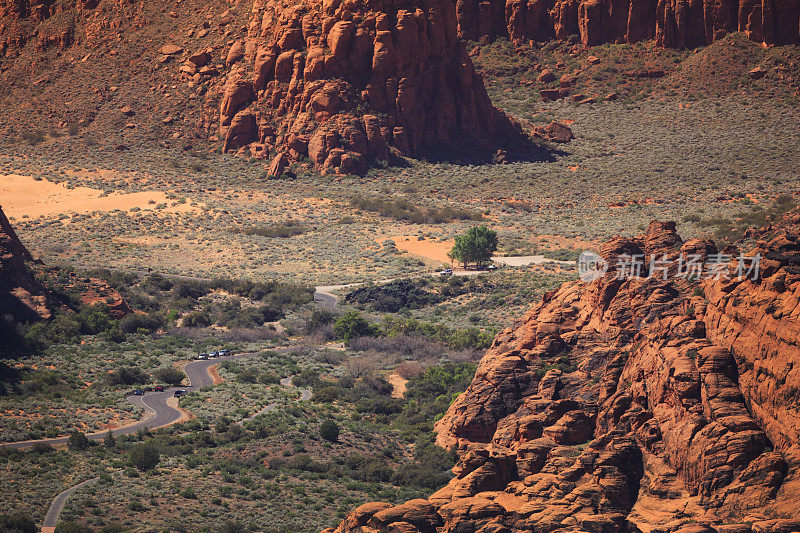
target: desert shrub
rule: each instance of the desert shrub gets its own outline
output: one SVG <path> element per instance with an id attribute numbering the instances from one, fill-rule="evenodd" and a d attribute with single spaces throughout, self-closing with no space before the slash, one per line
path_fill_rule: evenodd
<path id="1" fill-rule="evenodd" d="M 13 357 L 19 354 L 30 350 L 21 326 L 11 315 L 4 315 L 0 317 L 0 338 L 4 341 L 0 347 L 0 358 L 9 357 Z M 0 374 L 0 396 L 3 395 L 2 381 L 2 377 Z"/>
<path id="2" fill-rule="evenodd" d="M 222 533 L 246 533 L 247 529 L 244 524 L 238 521 L 227 521 L 222 527 L 220 531 Z"/>
<path id="3" fill-rule="evenodd" d="M 376 312 L 388 312 L 395 313 L 404 308 L 411 309 L 417 309 L 441 302 L 441 297 L 437 294 L 424 289 L 420 284 L 408 279 L 397 280 L 381 285 L 360 287 L 349 293 L 345 298 L 346 303 L 355 304 L 370 305 Z"/>
<path id="4" fill-rule="evenodd" d="M 190 313 L 183 317 L 183 327 L 207 327 L 211 325 L 211 321 L 206 313 L 199 311 L 195 311 Z"/>
<path id="5" fill-rule="evenodd" d="M 255 383 L 258 381 L 259 375 L 258 373 L 252 370 L 248 369 L 244 369 L 237 373 L 236 377 L 236 381 L 242 383 Z"/>
<path id="6" fill-rule="evenodd" d="M 30 131 L 24 132 L 20 135 L 20 139 L 30 145 L 33 146 L 38 144 L 45 140 L 45 133 L 39 130 Z"/>
<path id="7" fill-rule="evenodd" d="M 118 369 L 107 376 L 106 381 L 111 385 L 133 385 L 142 384 L 150 382 L 150 376 L 138 367 L 125 366 Z"/>
<path id="8" fill-rule="evenodd" d="M 29 327 L 26 333 L 26 340 L 33 345 L 42 347 L 54 344 L 68 344 L 76 341 L 81 331 L 81 324 L 74 316 L 70 316 L 66 314 L 60 313 L 48 321 L 40 321 L 33 324 Z"/>
<path id="9" fill-rule="evenodd" d="M 286 463 L 286 468 L 310 472 L 325 472 L 329 467 L 329 465 L 314 460 L 309 456 L 305 454 L 301 454 L 291 457 Z"/>
<path id="10" fill-rule="evenodd" d="M 285 315 L 279 310 L 267 305 L 256 308 L 248 308 L 242 309 L 237 313 L 235 317 L 231 318 L 224 323 L 228 327 L 251 328 L 262 326 L 266 322 L 273 322 L 281 319 Z"/>
<path id="11" fill-rule="evenodd" d="M 150 332 L 158 330 L 163 324 L 163 320 L 159 317 L 149 314 L 133 313 L 126 316 L 119 321 L 119 328 L 122 332 L 127 334 L 141 332 L 139 331 Z"/>
<path id="12" fill-rule="evenodd" d="M 252 226 L 240 231 L 247 235 L 255 235 L 264 237 L 279 238 L 286 238 L 303 234 L 306 230 L 305 226 L 297 220 L 290 219 L 282 223 L 275 223 L 267 226 L 259 227 Z"/>
<path id="13" fill-rule="evenodd" d="M 439 341 L 404 333 L 399 333 L 388 336 L 372 337 L 362 337 L 354 339 L 349 343 L 349 347 L 357 351 L 372 351 L 393 354 L 403 358 L 412 359 L 438 359 L 440 355 L 446 351 L 447 347 Z"/>
<path id="14" fill-rule="evenodd" d="M 468 349 L 483 350 L 489 347 L 494 337 L 494 332 L 481 330 L 473 327 L 464 329 L 454 329 L 441 324 L 433 324 L 411 319 L 393 316 L 385 316 L 382 326 L 383 333 L 389 336 L 401 334 L 423 337 L 441 342 L 453 348 L 461 350 Z"/>
<path id="15" fill-rule="evenodd" d="M 372 374 L 368 374 L 361 379 L 356 386 L 355 393 L 361 396 L 373 396 L 378 395 L 385 396 L 390 395 L 393 390 L 393 386 L 384 378 L 380 376 Z"/>
<path id="16" fill-rule="evenodd" d="M 106 305 L 98 304 L 84 307 L 78 314 L 77 318 L 81 326 L 81 333 L 86 334 L 96 334 L 109 331 L 116 327 L 117 321 L 110 316 L 108 307 Z"/>
<path id="17" fill-rule="evenodd" d="M 334 322 L 333 332 L 337 339 L 340 339 L 347 343 L 356 338 L 364 336 L 370 335 L 374 332 L 374 328 L 370 325 L 368 321 L 357 312 L 352 310 L 345 313 Z"/>
<path id="18" fill-rule="evenodd" d="M 328 419 L 323 421 L 320 427 L 320 437 L 329 442 L 334 443 L 338 441 L 339 434 L 340 430 L 338 425 L 333 419 Z"/>
<path id="19" fill-rule="evenodd" d="M 87 449 L 91 446 L 91 442 L 84 433 L 76 431 L 70 434 L 68 441 L 68 447 L 72 450 L 79 451 Z"/>
<path id="20" fill-rule="evenodd" d="M 356 411 L 360 413 L 367 413 L 389 415 L 400 413 L 402 410 L 402 401 L 390 397 L 376 396 L 377 397 L 362 398 L 356 402 L 355 407 Z"/>
<path id="21" fill-rule="evenodd" d="M 56 527 L 55 532 L 58 533 L 87 533 L 88 531 L 85 526 L 76 522 L 68 521 L 60 521 Z"/>
<path id="22" fill-rule="evenodd" d="M 160 454 L 153 444 L 143 443 L 133 446 L 130 450 L 129 455 L 131 464 L 141 471 L 151 470 L 157 466 L 160 460 Z"/>
<path id="23" fill-rule="evenodd" d="M 416 377 L 424 370 L 422 366 L 419 362 L 413 361 L 405 361 L 399 365 L 395 368 L 395 372 L 402 378 L 408 380 L 412 378 Z"/>
<path id="24" fill-rule="evenodd" d="M 414 461 L 402 465 L 395 470 L 391 478 L 392 483 L 403 486 L 410 486 L 433 490 L 447 484 L 452 476 L 450 469 L 455 465 L 456 457 L 454 453 L 435 445 L 431 437 L 427 436 L 420 439 L 415 446 L 415 452 Z"/>
<path id="25" fill-rule="evenodd" d="M 38 530 L 33 519 L 26 515 L 21 513 L 0 514 L 0 531 L 7 533 L 37 533 Z"/>
<path id="26" fill-rule="evenodd" d="M 306 321 L 304 329 L 307 334 L 313 333 L 327 325 L 332 324 L 336 319 L 338 315 L 336 312 L 325 309 L 315 309 Z"/>
<path id="27" fill-rule="evenodd" d="M 472 363 L 448 363 L 441 365 L 431 366 L 418 376 L 409 380 L 401 410 L 392 423 L 400 428 L 418 434 L 429 434 L 432 430 L 433 421 L 437 420 L 447 409 L 457 394 L 465 390 L 473 378 L 477 366 Z"/>
<path id="28" fill-rule="evenodd" d="M 159 274 L 149 274 L 140 284 L 140 288 L 149 294 L 154 295 L 158 294 L 163 291 L 167 291 L 171 290 L 173 286 L 173 282 L 169 279 Z"/>
<path id="29" fill-rule="evenodd" d="M 386 462 L 385 458 L 364 456 L 358 455 L 352 455 L 346 459 L 345 465 L 348 470 L 348 474 L 351 478 L 363 481 L 372 482 L 387 482 L 391 480 L 393 470 Z"/>
<path id="30" fill-rule="evenodd" d="M 389 217 L 414 223 L 432 223 L 436 224 L 458 220 L 479 220 L 483 217 L 480 213 L 463 209 L 449 207 L 439 208 L 421 208 L 404 199 L 369 198 L 360 196 L 352 199 L 350 204 L 356 208 L 365 211 L 375 212 L 385 217 Z"/>
<path id="31" fill-rule="evenodd" d="M 171 366 L 160 368 L 154 372 L 154 377 L 160 381 L 172 385 L 178 385 L 186 378 L 186 374 L 181 370 Z"/>
<path id="32" fill-rule="evenodd" d="M 314 390 L 311 400 L 316 403 L 331 403 L 335 401 L 339 398 L 339 391 L 338 387 L 332 386 L 327 386 Z"/>
<path id="33" fill-rule="evenodd" d="M 201 297 L 208 293 L 208 288 L 203 282 L 192 280 L 179 280 L 174 283 L 171 288 L 171 296 L 174 298 L 187 298 L 196 299 Z"/>
<path id="34" fill-rule="evenodd" d="M 320 383 L 319 372 L 314 370 L 308 369 L 301 372 L 297 375 L 292 378 L 292 384 L 298 387 L 316 387 Z"/>

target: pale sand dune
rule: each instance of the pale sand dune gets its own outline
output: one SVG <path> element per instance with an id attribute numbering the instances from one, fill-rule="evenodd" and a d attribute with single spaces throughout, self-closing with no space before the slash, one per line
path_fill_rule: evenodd
<path id="1" fill-rule="evenodd" d="M 9 217 L 20 218 L 25 215 L 31 218 L 56 216 L 69 213 L 89 213 L 95 211 L 129 210 L 135 207 L 145 210 L 155 210 L 156 204 L 165 203 L 169 206 L 162 211 L 171 212 L 188 212 L 198 208 L 190 206 L 191 200 L 173 207 L 174 200 L 168 200 L 166 193 L 159 191 L 147 191 L 132 193 L 114 193 L 104 196 L 102 190 L 85 187 L 68 188 L 62 183 L 55 183 L 45 180 L 35 180 L 32 176 L 13 175 L 0 175 L 0 205 Z"/>

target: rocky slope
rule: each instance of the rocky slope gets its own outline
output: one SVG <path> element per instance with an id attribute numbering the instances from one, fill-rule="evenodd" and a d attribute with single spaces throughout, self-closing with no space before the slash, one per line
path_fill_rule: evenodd
<path id="1" fill-rule="evenodd" d="M 34 275 L 32 269 L 28 266 L 35 262 L 34 258 L 18 237 L 8 219 L 0 207 L 0 317 L 10 316 L 13 320 L 23 322 L 33 320 L 50 318 L 55 310 L 59 308 L 69 312 L 68 307 L 56 299 L 51 292 L 53 284 L 60 285 L 59 289 L 64 292 L 76 294 L 84 305 L 94 305 L 101 304 L 108 307 L 109 316 L 118 319 L 132 312 L 128 304 L 119 293 L 104 280 L 79 276 L 73 271 L 54 268 L 42 271 L 42 275 L 47 279 L 46 283 L 50 288 L 44 286 Z"/>
<path id="2" fill-rule="evenodd" d="M 605 275 L 591 282 L 574 281 L 549 294 L 515 325 L 499 334 L 480 364 L 472 383 L 436 425 L 439 444 L 459 451 L 454 480 L 425 500 L 413 500 L 402 505 L 366 504 L 353 511 L 334 531 L 580 531 L 784 532 L 800 530 L 797 509 L 800 504 L 800 423 L 798 395 L 800 348 L 800 214 L 794 211 L 780 223 L 748 235 L 756 244 L 746 255 L 762 254 L 759 276 L 736 277 L 736 260 L 725 266 L 732 279 L 674 277 L 687 258 L 700 256 L 713 263 L 719 251 L 709 240 L 681 241 L 673 223 L 653 222 L 641 237 L 613 239 L 600 252 L 610 266 Z M 641 277 L 624 278 L 619 258 L 639 254 L 665 261 L 644 266 Z"/>
<path id="3" fill-rule="evenodd" d="M 105 76 L 87 72 L 88 77 L 102 81 L 88 97 L 97 104 L 71 117 L 60 116 L 60 126 L 74 132 L 91 124 L 121 131 L 134 142 L 135 135 L 151 139 L 173 129 L 172 139 L 194 137 L 220 144 L 223 151 L 258 158 L 270 158 L 269 175 L 282 175 L 292 162 L 309 162 L 320 169 L 348 173 L 361 173 L 371 162 L 389 160 L 392 155 L 474 158 L 477 153 L 486 161 L 498 148 L 526 148 L 526 158 L 537 158 L 538 151 L 527 144 L 530 136 L 548 137 L 543 133 L 525 132 L 492 106 L 482 81 L 458 37 L 455 4 L 448 0 L 394 3 L 263 0 L 231 5 L 223 1 L 176 3 L 169 16 L 145 4 L 104 0 L 74 4 L 67 1 L 31 6 L 26 0 L 4 4 L 0 10 L 0 57 L 7 56 L 3 70 L 22 78 L 51 61 L 57 65 L 19 86 L 37 86 L 36 95 L 47 101 L 51 83 L 66 89 L 68 76 L 88 62 L 127 65 L 127 76 L 114 69 Z M 104 116 L 103 103 L 125 96 L 110 116 Z M 75 107 L 87 97 L 70 93 L 67 102 Z M 115 145 L 120 151 L 130 147 L 128 142 Z M 18 120 L 23 123 L 28 115 L 21 111 Z"/>
<path id="4" fill-rule="evenodd" d="M 27 320 L 33 318 L 48 318 L 52 315 L 48 305 L 48 294 L 45 288 L 36 280 L 28 269 L 26 263 L 34 260 L 31 254 L 18 238 L 8 219 L 0 207 L 0 316 L 10 315 L 16 320 Z"/>

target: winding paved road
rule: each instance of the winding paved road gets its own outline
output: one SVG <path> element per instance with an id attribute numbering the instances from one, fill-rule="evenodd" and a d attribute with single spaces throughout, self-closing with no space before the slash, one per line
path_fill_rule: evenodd
<path id="1" fill-rule="evenodd" d="M 41 528 L 41 533 L 54 533 L 58 520 L 67 500 L 77 490 L 100 479 L 96 477 L 80 483 L 69 488 L 58 494 L 51 504 L 46 515 Z"/>
<path id="2" fill-rule="evenodd" d="M 174 392 L 179 386 L 160 392 L 149 392 L 142 396 L 129 396 L 127 401 L 143 407 L 148 411 L 148 415 L 138 422 L 113 430 L 114 435 L 124 435 L 138 432 L 141 429 L 155 429 L 167 426 L 181 419 L 183 413 L 169 403 L 174 397 Z M 213 378 L 207 370 L 220 361 L 253 356 L 253 352 L 237 355 L 190 362 L 183 367 L 191 385 L 182 388 L 188 391 L 195 390 L 213 385 Z M 70 487 L 58 494 L 52 502 L 43 522 L 41 533 L 53 533 L 66 502 L 75 491 L 99 479 L 93 478 Z M 23 449 L 39 443 L 54 445 L 67 443 L 68 437 L 0 444 L 0 447 Z M 251 420 L 260 414 L 276 410 L 279 404 L 273 402 L 240 423 Z M 309 401 L 313 393 L 309 389 L 299 388 L 300 396 L 297 401 Z M 86 435 L 90 440 L 97 441 L 105 438 L 106 431 Z M 286 387 L 292 386 L 291 381 L 292 377 L 287 377 L 280 380 L 280 384 Z M 287 353 L 295 347 L 286 347 L 275 350 L 280 353 Z"/>
<path id="3" fill-rule="evenodd" d="M 115 436 L 132 434 L 142 430 L 157 429 L 171 424 L 181 419 L 183 413 L 174 406 L 169 405 L 169 400 L 174 398 L 174 391 L 179 388 L 190 391 L 213 385 L 213 379 L 208 372 L 208 368 L 224 360 L 242 358 L 254 355 L 252 352 L 230 356 L 190 362 L 184 366 L 184 371 L 188 377 L 190 385 L 183 387 L 174 387 L 167 389 L 163 392 L 148 392 L 142 396 L 128 396 L 127 400 L 132 404 L 145 408 L 147 415 L 137 422 L 111 430 Z M 0 443 L 0 448 L 26 449 L 38 444 L 61 445 L 68 443 L 68 437 L 58 437 L 45 439 L 4 443 Z M 101 441 L 109 431 L 104 430 L 86 435 L 91 441 Z M 278 348 L 277 352 L 287 352 L 291 348 Z"/>

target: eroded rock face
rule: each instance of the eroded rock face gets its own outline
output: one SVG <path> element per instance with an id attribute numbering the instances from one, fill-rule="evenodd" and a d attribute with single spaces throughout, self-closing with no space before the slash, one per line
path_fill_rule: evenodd
<path id="1" fill-rule="evenodd" d="M 425 508 L 425 528 L 430 531 L 627 531 L 635 527 L 642 531 L 792 531 L 800 528 L 796 510 L 800 504 L 800 403 L 795 393 L 800 381 L 800 214 L 794 212 L 779 224 L 748 235 L 758 243 L 747 255 L 762 254 L 759 278 L 693 280 L 676 276 L 682 257 L 715 257 L 719 252 L 712 241 L 698 239 L 682 242 L 673 223 L 653 222 L 639 238 L 612 238 L 600 251 L 611 267 L 603 277 L 591 282 L 573 281 L 548 294 L 517 325 L 500 333 L 479 365 L 473 382 L 436 425 L 438 444 L 458 451 L 460 459 L 451 482 L 428 498 L 436 513 L 417 501 L 415 508 Z M 362 506 L 334 531 L 386 531 L 391 528 Z M 642 276 L 619 280 L 619 257 L 638 254 L 656 257 L 660 262 L 643 266 Z M 398 508 L 380 507 L 380 514 L 402 517 Z M 737 262 L 727 265 L 733 275 Z"/>
<path id="2" fill-rule="evenodd" d="M 255 143 L 267 150 L 286 151 L 288 157 L 307 156 L 319 167 L 345 173 L 362 171 L 370 160 L 387 159 L 392 149 L 406 155 L 417 155 L 427 149 L 450 145 L 465 138 L 481 143 L 494 137 L 497 111 L 492 107 L 481 79 L 458 39 L 455 5 L 448 0 L 379 3 L 371 2 L 258 0 L 254 3 L 246 40 L 234 43 L 227 55 L 226 65 L 232 69 L 224 82 L 218 118 L 227 150 L 236 150 Z M 243 112 L 254 120 L 240 118 Z"/>
<path id="3" fill-rule="evenodd" d="M 19 239 L 6 216 L 0 207 L 0 315 L 10 315 L 17 320 L 29 320 L 37 318 L 48 318 L 52 315 L 48 304 L 48 294 L 44 287 L 35 279 L 28 269 L 26 263 L 34 260 L 31 255 Z"/>
<path id="4" fill-rule="evenodd" d="M 798 23 L 798 0 L 762 3 L 751 0 L 708 0 L 692 2 L 680 0 L 456 0 L 459 33 L 464 39 L 477 40 L 484 38 L 508 37 L 512 40 L 527 39 L 543 41 L 555 38 L 565 40 L 571 35 L 579 35 L 584 45 L 591 46 L 608 42 L 631 43 L 656 38 L 659 46 L 682 48 L 709 44 L 731 32 L 743 31 L 753 40 L 770 44 L 796 43 L 800 38 L 800 27 Z"/>

